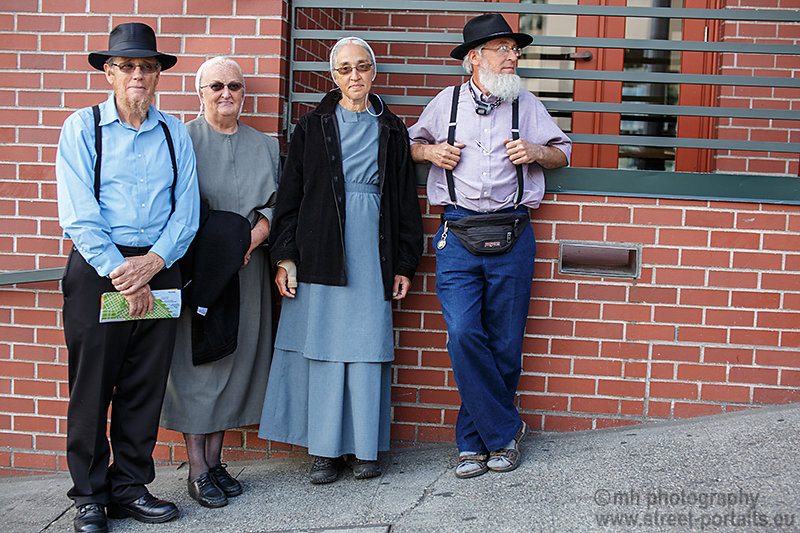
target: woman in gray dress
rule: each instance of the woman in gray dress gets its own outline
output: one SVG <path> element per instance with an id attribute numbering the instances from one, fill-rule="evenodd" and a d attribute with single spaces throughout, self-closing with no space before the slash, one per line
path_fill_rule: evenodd
<path id="1" fill-rule="evenodd" d="M 275 281 L 283 299 L 275 349 L 259 432 L 261 438 L 305 446 L 315 458 L 310 474 L 311 483 L 327 483 L 336 480 L 345 462 L 359 479 L 380 475 L 377 452 L 389 449 L 391 362 L 394 358 L 391 301 L 405 298 L 423 248 L 422 226 L 406 127 L 370 90 L 375 74 L 375 57 L 367 42 L 350 36 L 337 42 L 331 51 L 331 74 L 339 88 L 327 93 L 317 108 L 301 117 L 293 134 L 276 202 L 273 229 L 269 239 L 272 262 L 278 266 Z"/>
<path id="2" fill-rule="evenodd" d="M 195 366 L 192 360 L 192 311 L 187 309 L 180 318 L 176 343 L 161 419 L 161 426 L 184 433 L 189 462 L 188 489 L 191 496 L 206 507 L 220 507 L 227 503 L 228 498 L 242 493 L 241 484 L 229 474 L 220 460 L 224 430 L 258 423 L 272 354 L 272 306 L 267 253 L 260 245 L 265 241 L 269 232 L 274 196 L 279 165 L 278 141 L 238 121 L 245 94 L 244 79 L 239 65 L 229 58 L 216 57 L 205 62 L 197 72 L 196 85 L 201 104 L 200 116 L 186 124 L 195 149 L 201 198 L 208 201 L 210 209 L 234 212 L 246 218 L 251 224 L 250 245 L 239 273 L 239 320 L 236 351 L 221 359 Z"/>

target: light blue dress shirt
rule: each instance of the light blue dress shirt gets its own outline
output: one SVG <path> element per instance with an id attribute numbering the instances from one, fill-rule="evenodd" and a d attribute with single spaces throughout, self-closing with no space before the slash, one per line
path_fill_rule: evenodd
<path id="1" fill-rule="evenodd" d="M 100 276 L 106 276 L 125 261 L 115 244 L 136 247 L 152 246 L 151 251 L 159 255 L 168 268 L 185 253 L 198 228 L 199 214 L 199 193 L 192 142 L 183 123 L 177 118 L 159 111 L 151 105 L 147 118 L 138 130 L 120 120 L 112 93 L 108 99 L 100 105 L 102 141 L 101 184 L 98 204 L 94 194 L 94 166 L 96 158 L 93 114 L 91 108 L 80 109 L 67 118 L 61 131 L 56 158 L 56 169 L 59 221 L 66 237 L 71 239 L 79 252 Z M 167 141 L 158 120 L 166 122 L 173 140 L 178 173 L 175 191 L 175 210 L 171 217 L 173 172 Z"/>

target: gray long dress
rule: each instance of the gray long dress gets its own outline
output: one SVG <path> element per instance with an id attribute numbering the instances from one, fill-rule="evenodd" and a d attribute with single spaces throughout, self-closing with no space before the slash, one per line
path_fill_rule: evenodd
<path id="1" fill-rule="evenodd" d="M 192 434 L 204 434 L 259 423 L 272 354 L 272 304 L 268 257 L 262 248 L 252 251 L 250 263 L 239 272 L 240 296 L 240 316 L 237 351 L 220 360 L 197 366 L 191 362 L 191 310 L 185 309 L 179 321 L 175 348 L 161 416 L 161 425 L 165 428 Z M 254 225 L 262 216 L 271 219 L 273 209 L 264 207 L 275 194 L 279 163 L 278 141 L 240 122 L 238 132 L 229 135 L 216 132 L 201 116 L 187 124 L 197 158 L 197 170 L 201 197 L 208 200 L 210 208 L 235 212 L 247 218 Z"/>

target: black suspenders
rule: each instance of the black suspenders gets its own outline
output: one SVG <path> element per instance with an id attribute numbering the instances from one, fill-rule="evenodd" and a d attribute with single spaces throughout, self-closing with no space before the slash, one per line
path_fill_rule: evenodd
<path id="1" fill-rule="evenodd" d="M 448 144 L 454 145 L 458 104 L 461 86 L 458 85 L 453 87 L 453 91 L 450 118 L 448 129 Z M 512 140 L 519 140 L 519 98 L 512 101 Z M 524 185 L 522 165 L 515 165 L 517 177 L 517 193 L 515 201 L 515 208 L 521 203 Z M 456 206 L 456 197 L 452 170 L 445 170 L 449 194 L 452 203 Z"/>
<path id="2" fill-rule="evenodd" d="M 519 98 L 515 98 L 512 103 L 512 140 L 517 140 L 520 138 L 519 131 Z M 522 163 L 515 166 L 517 177 L 517 195 L 514 204 L 515 209 L 520 204 L 522 199 L 524 186 Z"/>
<path id="3" fill-rule="evenodd" d="M 94 121 L 96 160 L 94 168 L 94 191 L 96 199 L 99 201 L 101 177 L 102 138 L 100 123 L 100 113 L 99 106 L 92 106 Z M 164 121 L 160 120 L 158 121 L 164 132 L 170 155 L 173 172 L 173 180 L 171 188 L 171 207 L 170 216 L 175 212 L 175 191 L 178 174 L 174 147 L 172 138 L 168 128 Z"/>
<path id="4" fill-rule="evenodd" d="M 172 137 L 167 126 L 163 120 L 158 120 L 164 132 L 170 155 L 173 172 L 173 180 L 171 188 L 171 207 L 170 216 L 175 212 L 175 190 L 177 183 L 178 174 L 175 153 Z"/>
<path id="5" fill-rule="evenodd" d="M 460 92 L 460 86 L 453 86 L 453 92 L 447 142 L 451 145 L 455 145 L 455 139 L 456 123 L 458 104 Z M 452 170 L 445 170 L 449 194 L 453 205 L 457 205 L 455 191 L 453 174 Z"/>
<path id="6" fill-rule="evenodd" d="M 99 203 L 100 185 L 100 179 L 102 151 L 102 138 L 100 124 L 100 115 L 99 106 L 95 104 L 92 108 L 94 119 L 95 142 L 96 158 L 94 169 L 94 191 L 95 197 Z"/>

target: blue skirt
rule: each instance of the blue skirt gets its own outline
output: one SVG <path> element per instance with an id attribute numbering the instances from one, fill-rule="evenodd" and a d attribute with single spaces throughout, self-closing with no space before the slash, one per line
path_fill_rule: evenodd
<path id="1" fill-rule="evenodd" d="M 362 460 L 375 460 L 379 451 L 388 450 L 390 445 L 390 407 L 391 363 L 350 363 L 319 361 L 305 358 L 299 353 L 276 349 L 273 357 L 259 432 L 261 438 L 307 447 L 310 454 L 325 457 L 338 457 L 344 454 L 353 454 Z"/>
<path id="2" fill-rule="evenodd" d="M 284 298 L 259 431 L 261 438 L 307 447 L 311 455 L 330 457 L 352 454 L 363 460 L 376 460 L 378 451 L 389 450 L 391 411 L 391 362 L 394 358 L 391 310 L 391 302 L 384 300 L 378 249 L 379 189 L 375 184 L 346 183 L 346 215 L 345 230 L 347 286 L 340 286 L 300 283 L 293 299 Z"/>

